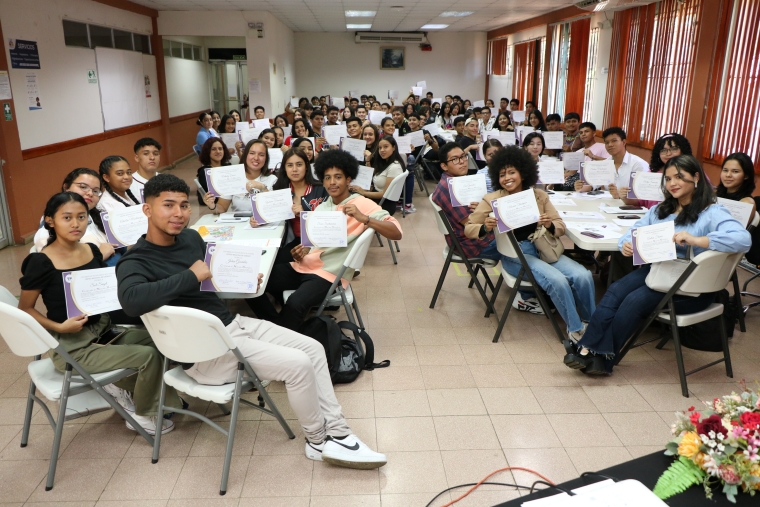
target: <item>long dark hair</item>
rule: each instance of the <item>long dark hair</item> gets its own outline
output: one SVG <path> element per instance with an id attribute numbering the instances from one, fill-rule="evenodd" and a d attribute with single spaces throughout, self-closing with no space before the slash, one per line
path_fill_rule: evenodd
<path id="1" fill-rule="evenodd" d="M 302 122 L 307 132 L 307 137 L 316 137 L 314 132 L 309 122 L 304 118 L 300 118 L 293 121 L 291 132 L 291 138 L 300 137 L 296 133 L 295 127 L 297 123 Z"/>
<path id="2" fill-rule="evenodd" d="M 283 156 L 283 161 L 277 176 L 277 180 L 273 186 L 273 190 L 280 190 L 290 188 L 290 181 L 285 166 L 288 160 L 294 156 L 300 158 L 304 163 L 306 169 L 304 179 L 306 183 L 313 186 L 321 184 L 313 178 L 311 168 L 311 164 L 303 151 L 296 148 L 290 148 Z"/>
<path id="3" fill-rule="evenodd" d="M 274 119 L 274 126 L 277 126 L 277 119 L 283 119 L 285 123 L 285 126 L 289 126 L 288 118 L 281 114 L 279 115 L 277 115 Z"/>
<path id="4" fill-rule="evenodd" d="M 746 197 L 751 197 L 756 187 L 755 180 L 754 165 L 751 159 L 747 154 L 741 152 L 737 152 L 731 154 L 724 159 L 722 167 L 725 167 L 726 162 L 733 160 L 739 163 L 745 178 L 742 184 L 737 191 L 729 196 L 728 190 L 723 184 L 721 179 L 716 189 L 717 196 L 723 198 L 729 198 L 735 200 L 740 200 Z"/>
<path id="5" fill-rule="evenodd" d="M 113 165 L 114 164 L 121 161 L 128 163 L 127 159 L 118 155 L 111 155 L 102 160 L 99 166 L 99 171 L 104 188 L 116 201 L 121 203 L 127 207 L 131 206 L 133 204 L 128 203 L 116 194 L 111 188 L 104 176 L 106 175 L 110 175 L 110 171 Z M 126 189 L 126 193 L 135 204 L 140 202 L 133 194 L 130 189 Z"/>
<path id="6" fill-rule="evenodd" d="M 82 196 L 73 192 L 63 192 L 53 195 L 47 202 L 43 215 L 43 226 L 48 232 L 48 239 L 45 246 L 49 245 L 56 240 L 57 237 L 54 228 L 49 225 L 45 219 L 45 218 L 49 217 L 52 219 L 57 211 L 64 205 L 70 202 L 77 202 L 81 204 L 88 213 L 90 213 L 88 207 Z"/>
<path id="7" fill-rule="evenodd" d="M 528 118 L 530 120 L 530 115 L 534 115 L 539 122 L 539 126 L 534 129 L 540 131 L 548 131 L 544 117 L 540 110 L 534 109 L 530 114 Z M 530 126 L 530 121 L 529 122 Z"/>
<path id="8" fill-rule="evenodd" d="M 197 121 L 196 122 L 197 125 L 202 126 L 202 123 L 204 119 L 207 115 L 211 117 L 211 114 L 208 112 L 204 112 L 200 113 Z"/>
<path id="9" fill-rule="evenodd" d="M 268 176 L 274 172 L 269 168 L 269 158 L 268 147 L 264 141 L 259 139 L 255 139 L 249 141 L 244 148 L 240 159 L 240 163 L 244 165 L 244 168 L 248 169 L 247 162 L 247 157 L 251 149 L 254 144 L 261 144 L 265 149 L 266 156 L 264 165 L 261 170 L 261 176 Z"/>
<path id="10" fill-rule="evenodd" d="M 675 133 L 670 133 L 660 137 L 655 143 L 651 153 L 650 164 L 650 172 L 660 172 L 666 164 L 661 160 L 660 151 L 669 145 L 679 148 L 681 152 L 681 155 L 692 155 L 692 149 L 688 140 L 685 136 Z"/>
<path id="11" fill-rule="evenodd" d="M 370 160 L 370 165 L 374 170 L 374 174 L 378 174 L 382 172 L 394 162 L 398 162 L 404 171 L 405 169 L 405 162 L 398 149 L 398 145 L 396 139 L 391 136 L 386 136 L 379 140 Z M 386 141 L 393 147 L 393 151 L 391 155 L 388 159 L 384 159 L 380 156 L 379 149 L 379 145 L 380 141 Z"/>
<path id="12" fill-rule="evenodd" d="M 222 166 L 229 165 L 231 156 L 227 148 L 220 138 L 216 137 L 210 137 L 203 144 L 199 158 L 203 166 L 210 167 L 211 165 L 210 153 L 213 146 L 218 141 L 222 146 L 224 154 L 221 163 Z"/>
<path id="13" fill-rule="evenodd" d="M 508 126 L 512 126 L 511 119 L 509 113 L 504 112 L 500 112 L 497 116 L 494 125 L 497 131 L 501 131 L 501 128 L 499 124 L 499 119 L 503 116 L 507 118 L 508 122 Z"/>
<path id="14" fill-rule="evenodd" d="M 374 134 L 375 139 L 373 145 L 367 144 L 365 149 L 371 152 L 375 151 L 378 145 L 380 138 L 379 130 L 376 125 L 372 124 L 368 124 L 361 129 L 362 140 L 364 136 L 364 129 L 371 128 Z"/>
<path id="15" fill-rule="evenodd" d="M 675 225 L 685 225 L 697 222 L 699 214 L 715 202 L 715 197 L 703 170 L 697 159 L 690 155 L 680 155 L 669 160 L 664 167 L 661 186 L 665 200 L 656 207 L 658 218 L 662 220 L 675 212 L 678 207 L 678 200 L 667 191 L 665 183 L 665 173 L 670 167 L 675 167 L 679 175 L 687 173 L 694 179 L 698 177 L 690 203 L 682 208 L 675 220 Z"/>
<path id="16" fill-rule="evenodd" d="M 220 126 L 220 134 L 223 133 L 236 133 L 235 131 L 235 127 L 234 123 L 236 123 L 234 119 L 235 118 L 230 115 L 226 114 L 222 116 Z M 231 132 L 226 132 L 226 124 L 228 119 L 233 119 L 233 131 Z"/>
<path id="17" fill-rule="evenodd" d="M 89 168 L 77 168 L 70 172 L 64 179 L 62 185 L 62 192 L 69 192 L 69 189 L 75 180 L 82 175 L 88 175 L 97 178 L 102 188 L 104 187 L 104 181 L 99 173 Z M 91 209 L 87 209 L 91 219 L 101 232 L 105 232 L 101 217 L 100 212 L 95 206 Z"/>

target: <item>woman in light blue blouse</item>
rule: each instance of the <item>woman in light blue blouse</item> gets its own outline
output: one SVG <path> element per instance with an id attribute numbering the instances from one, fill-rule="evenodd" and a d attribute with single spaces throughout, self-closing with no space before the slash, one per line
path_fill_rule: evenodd
<path id="1" fill-rule="evenodd" d="M 504 147 L 498 139 L 489 139 L 483 144 L 482 149 L 486 164 L 489 164 L 491 159 L 498 150 Z M 482 174 L 485 176 L 487 189 L 487 193 L 492 193 L 493 191 L 492 182 L 489 175 L 489 168 L 487 166 L 478 170 L 476 174 Z"/>
<path id="2" fill-rule="evenodd" d="M 196 144 L 194 147 L 195 152 L 200 155 L 203 144 L 211 137 L 218 137 L 216 133 L 212 128 L 213 124 L 212 116 L 206 112 L 200 113 L 197 123 L 201 127 L 196 137 Z"/>
<path id="3" fill-rule="evenodd" d="M 713 192 L 698 161 L 690 155 L 681 155 L 668 161 L 663 172 L 663 192 L 666 197 L 664 201 L 651 209 L 633 227 L 640 227 L 674 220 L 675 234 L 673 238 L 679 257 L 684 258 L 690 245 L 693 257 L 707 250 L 731 253 L 747 252 L 751 245 L 751 238 L 745 227 L 732 217 L 726 208 L 716 203 Z M 565 346 L 567 353 L 563 361 L 568 367 L 583 370 L 589 374 L 611 374 L 614 358 L 629 337 L 652 312 L 663 297 L 663 293 L 650 289 L 645 282 L 651 265 L 645 265 L 612 284 L 596 308 L 583 337 L 576 344 L 566 339 Z M 696 297 L 675 295 L 673 299 L 678 315 L 702 311 L 714 302 L 715 293 L 707 293 Z M 633 256 L 630 229 L 619 241 L 618 247 L 624 256 Z"/>

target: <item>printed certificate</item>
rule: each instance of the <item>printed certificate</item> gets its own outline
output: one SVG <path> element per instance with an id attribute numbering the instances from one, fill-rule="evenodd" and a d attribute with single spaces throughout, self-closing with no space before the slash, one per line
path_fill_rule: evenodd
<path id="1" fill-rule="evenodd" d="M 148 225 L 147 217 L 144 213 L 141 205 L 117 208 L 110 212 L 101 212 L 101 217 L 105 232 L 108 242 L 119 247 L 127 246 L 135 244 L 140 237 L 147 233 Z"/>
<path id="2" fill-rule="evenodd" d="M 581 152 L 562 152 L 562 162 L 565 170 L 579 170 L 581 163 L 585 161 L 585 155 Z"/>
<path id="3" fill-rule="evenodd" d="M 565 184 L 564 169 L 563 162 L 555 159 L 550 159 L 548 160 L 543 160 L 538 162 L 538 166 L 539 178 L 537 183 L 544 184 Z"/>
<path id="4" fill-rule="evenodd" d="M 606 186 L 615 182 L 616 171 L 612 158 L 600 161 L 587 161 L 581 164 L 580 175 L 580 179 L 590 185 L 595 186 Z"/>
<path id="5" fill-rule="evenodd" d="M 659 202 L 664 200 L 664 196 L 661 189 L 662 179 L 662 174 L 658 173 L 636 171 L 631 173 L 628 193 L 626 198 L 633 199 L 639 199 Z"/>
<path id="6" fill-rule="evenodd" d="M 356 186 L 361 188 L 365 190 L 371 190 L 373 175 L 374 177 L 374 169 L 370 167 L 366 166 L 359 166 L 359 171 L 356 179 L 351 182 L 352 186 Z"/>
<path id="7" fill-rule="evenodd" d="M 247 193 L 246 185 L 247 180 L 243 163 L 238 165 L 224 166 L 205 169 L 208 192 L 217 197 L 222 196 L 239 195 L 243 195 Z"/>
<path id="8" fill-rule="evenodd" d="M 487 193 L 487 186 L 484 174 L 474 174 L 476 175 L 455 177 L 448 179 L 449 189 L 451 202 L 453 206 L 468 206 L 473 202 L 480 202 Z"/>
<path id="9" fill-rule="evenodd" d="M 499 140 L 503 146 L 514 146 L 516 143 L 516 136 L 515 132 L 505 131 L 490 130 L 485 132 L 486 140 L 494 138 Z"/>
<path id="10" fill-rule="evenodd" d="M 421 129 L 417 131 L 409 133 L 399 139 L 399 144 L 403 143 L 408 144 L 416 148 L 425 144 L 424 133 Z"/>
<path id="11" fill-rule="evenodd" d="M 229 133 L 220 134 L 221 139 L 225 146 L 229 149 L 235 149 L 235 145 L 240 139 L 239 134 Z"/>
<path id="12" fill-rule="evenodd" d="M 205 262 L 208 266 L 212 274 L 211 278 L 201 282 L 201 291 L 244 293 L 256 293 L 257 289 L 262 249 L 258 247 L 220 243 L 207 243 L 206 248 Z"/>
<path id="13" fill-rule="evenodd" d="M 526 118 L 525 111 L 523 110 L 520 110 L 516 111 L 512 111 L 511 114 L 512 122 L 515 123 L 522 123 L 524 122 Z"/>
<path id="14" fill-rule="evenodd" d="M 301 244 L 306 247 L 316 247 L 320 248 L 333 247 L 343 247 L 347 246 L 347 216 L 341 211 L 319 211 L 317 212 L 304 212 L 300 213 L 301 232 Z"/>
<path id="15" fill-rule="evenodd" d="M 548 131 L 546 132 L 541 132 L 542 137 L 543 136 L 546 149 L 559 150 L 563 149 L 564 141 L 564 131 Z"/>
<path id="16" fill-rule="evenodd" d="M 366 141 L 362 139 L 355 139 L 347 137 L 342 137 L 340 143 L 340 149 L 341 149 L 349 153 L 356 159 L 363 163 L 365 159 L 364 154 L 366 146 Z"/>
<path id="17" fill-rule="evenodd" d="M 348 137 L 346 126 L 342 124 L 343 125 L 327 125 L 323 126 L 322 131 L 322 137 L 326 140 L 328 144 L 333 145 L 339 145 L 340 143 L 341 137 Z"/>
<path id="18" fill-rule="evenodd" d="M 537 223 L 540 215 L 534 191 L 529 189 L 497 199 L 490 202 L 497 220 L 497 229 L 500 234 L 532 223 Z"/>
<path id="19" fill-rule="evenodd" d="M 385 117 L 391 117 L 391 115 L 382 111 L 373 111 L 375 110 L 367 112 L 369 113 L 369 119 L 371 123 L 376 125 L 380 125 L 382 121 Z"/>
<path id="20" fill-rule="evenodd" d="M 722 198 L 717 198 L 718 203 L 725 207 L 733 217 L 741 223 L 745 227 L 749 225 L 753 217 L 753 205 L 748 203 Z"/>
<path id="21" fill-rule="evenodd" d="M 255 220 L 260 224 L 276 222 L 288 219 L 294 218 L 296 214 L 292 211 L 293 203 L 293 197 L 290 189 L 283 189 L 270 192 L 259 192 L 251 195 L 252 215 Z"/>
<path id="22" fill-rule="evenodd" d="M 69 318 L 81 315 L 97 315 L 111 311 L 121 309 L 117 294 L 117 280 L 114 267 L 101 268 L 66 272 L 62 272 L 67 313 Z"/>
<path id="23" fill-rule="evenodd" d="M 663 223 L 634 228 L 631 228 L 633 253 L 633 261 L 634 265 L 638 265 L 654 263 L 677 259 L 676 247 L 673 237 L 675 233 L 673 221 L 663 222 Z"/>
<path id="24" fill-rule="evenodd" d="M 269 163 L 268 168 L 275 171 L 281 167 L 283 160 L 284 152 L 279 148 L 268 148 Z"/>

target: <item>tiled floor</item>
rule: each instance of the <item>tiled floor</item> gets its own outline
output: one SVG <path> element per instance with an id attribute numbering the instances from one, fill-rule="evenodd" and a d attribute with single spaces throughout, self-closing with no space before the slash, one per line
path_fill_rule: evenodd
<path id="1" fill-rule="evenodd" d="M 418 212 L 400 220 L 404 229 L 398 265 L 393 265 L 388 249 L 374 245 L 353 288 L 376 348 L 376 360 L 391 359 L 392 367 L 364 373 L 356 382 L 335 388 L 351 427 L 367 444 L 388 455 L 389 463 L 378 471 L 354 471 L 312 462 L 303 457 L 303 435 L 290 442 L 273 419 L 242 409 L 227 496 L 218 496 L 224 438 L 206 426 L 179 416 L 177 430 L 163 438 L 160 463 L 151 465 L 149 446 L 110 411 L 67 423 L 54 490 L 44 491 L 52 433 L 39 413 L 35 417 L 28 448 L 18 447 L 28 382 L 25 359 L 17 358 L 0 342 L 0 505 L 134 506 L 145 507 L 180 506 L 313 507 L 322 506 L 423 507 L 439 491 L 458 484 L 477 481 L 492 471 L 507 466 L 529 467 L 558 482 L 661 449 L 667 440 L 673 412 L 736 389 L 741 378 L 751 383 L 760 376 L 760 310 L 750 311 L 747 334 L 737 332 L 731 343 L 735 378 L 728 379 L 719 365 L 689 377 L 690 399 L 681 398 L 672 347 L 659 351 L 650 346 L 632 351 L 609 378 L 587 377 L 562 365 L 563 350 L 545 317 L 511 313 L 499 344 L 491 343 L 497 321 L 483 318 L 484 305 L 460 269 L 451 268 L 435 310 L 427 308 L 443 263 L 441 253 L 444 241 L 437 231 L 432 210 L 423 194 L 414 195 Z M 28 249 L 14 246 L 0 251 L 0 283 L 18 295 L 19 266 Z M 518 496 L 513 490 L 488 485 L 456 505 L 461 506 L 493 505 Z M 298 430 L 281 383 L 269 387 L 294 430 Z M 529 484 L 535 479 L 525 472 L 501 473 L 491 480 Z M 173 172 L 191 181 L 196 165 L 188 161 Z M 711 354 L 685 351 L 687 365 Z M 203 412 L 209 404 L 191 399 L 191 408 Z M 215 406 L 207 413 L 224 421 Z M 497 310 L 503 311 L 505 295 L 497 300 Z M 236 311 L 248 310 L 246 304 L 233 304 Z M 437 505 L 451 501 L 447 493 Z"/>

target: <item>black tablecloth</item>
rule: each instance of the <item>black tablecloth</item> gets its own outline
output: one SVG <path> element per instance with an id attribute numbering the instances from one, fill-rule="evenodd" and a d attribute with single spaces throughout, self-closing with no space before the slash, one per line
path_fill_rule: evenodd
<path id="1" fill-rule="evenodd" d="M 666 456 L 661 451 L 599 471 L 599 473 L 621 480 L 628 479 L 634 479 L 639 481 L 652 490 L 660 476 L 674 461 L 674 457 Z M 713 489 L 713 500 L 706 499 L 702 485 L 695 485 L 683 492 L 664 501 L 666 504 L 675 507 L 724 506 L 760 506 L 760 496 L 752 497 L 748 494 L 741 493 L 736 497 L 737 503 L 733 504 L 728 501 L 722 491 L 722 487 Z M 548 489 L 501 504 L 493 507 L 518 507 L 524 502 L 560 493 L 555 489 Z M 558 485 L 567 490 L 574 489 L 584 485 L 594 483 L 604 479 L 598 476 L 591 476 L 568 481 Z M 542 485 L 538 487 L 546 487 Z"/>

